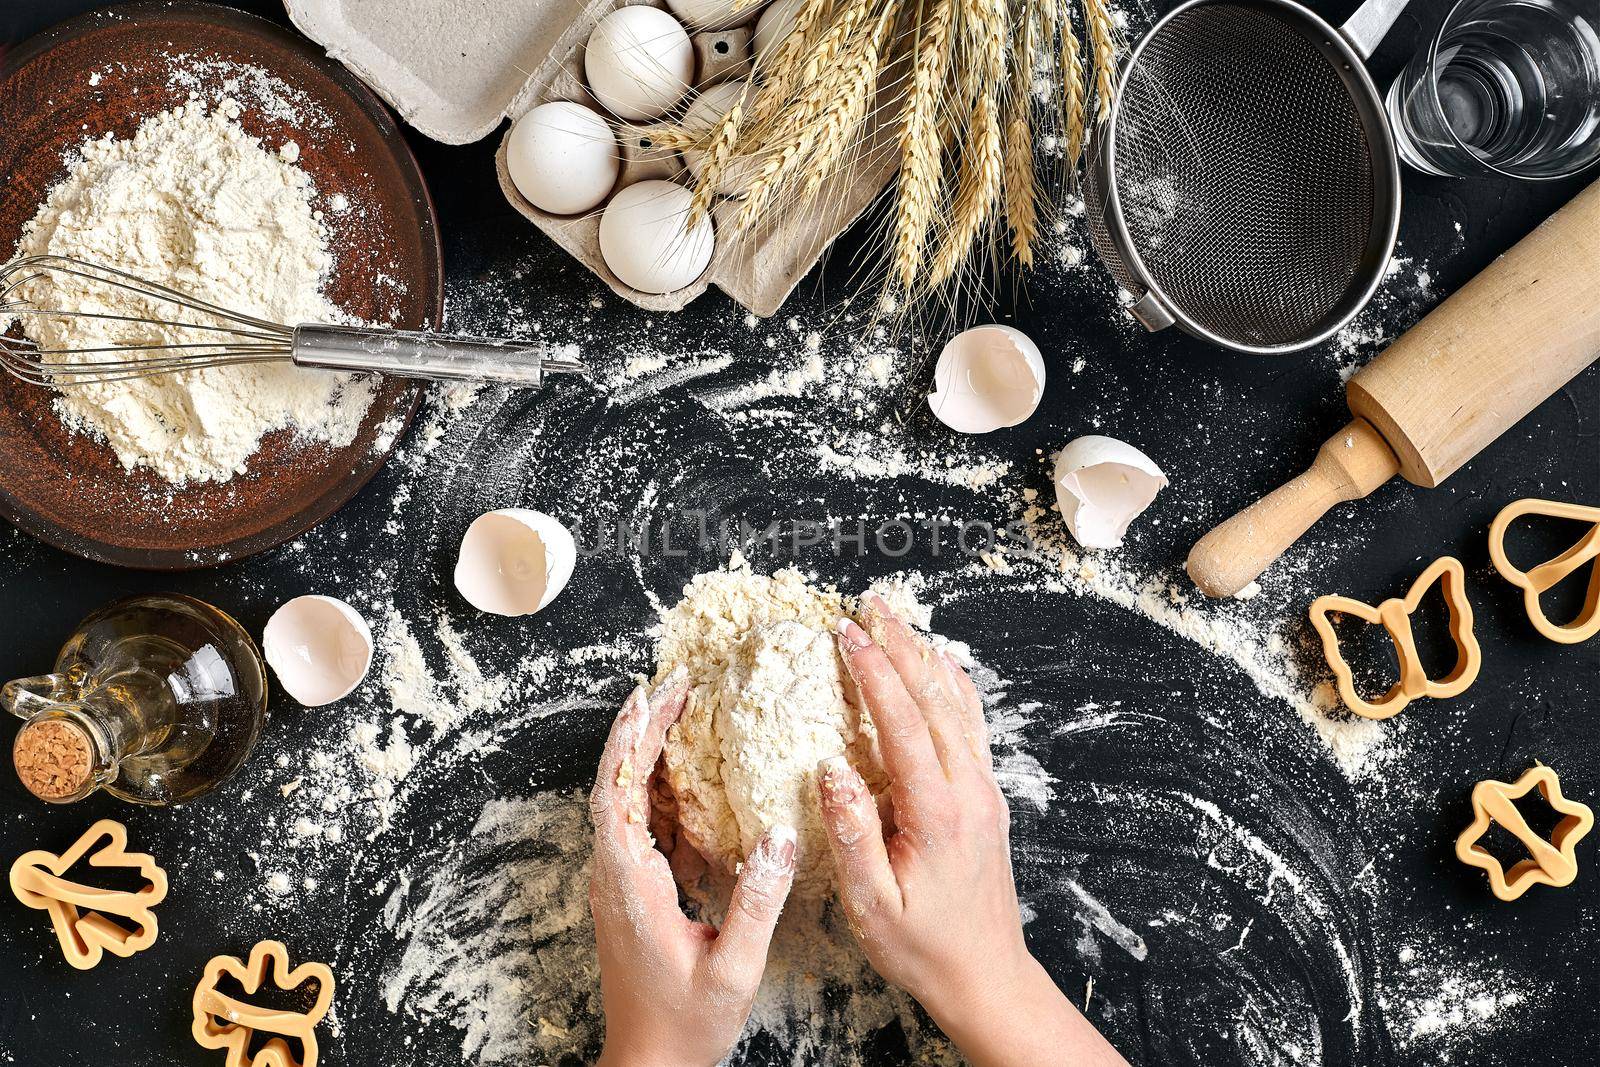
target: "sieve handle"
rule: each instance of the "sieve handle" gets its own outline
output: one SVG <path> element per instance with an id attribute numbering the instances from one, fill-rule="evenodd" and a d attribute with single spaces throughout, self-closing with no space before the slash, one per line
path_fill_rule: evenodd
<path id="1" fill-rule="evenodd" d="M 1407 6 L 1409 0 L 1368 0 L 1340 27 L 1340 31 L 1363 60 L 1369 59 L 1386 36 L 1400 14 Z"/>

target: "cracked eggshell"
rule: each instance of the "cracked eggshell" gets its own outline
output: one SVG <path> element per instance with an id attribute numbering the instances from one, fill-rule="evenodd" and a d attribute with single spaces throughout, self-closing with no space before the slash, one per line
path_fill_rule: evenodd
<path id="1" fill-rule="evenodd" d="M 263 630 L 262 653 L 285 691 L 303 706 L 314 707 L 334 702 L 351 693 L 364 679 L 370 666 L 374 643 L 367 623 L 350 605 L 336 598 L 319 595 L 305 595 L 288 600 L 273 613 Z"/>
<path id="2" fill-rule="evenodd" d="M 479 610 L 505 616 L 523 616 L 539 611 L 561 592 L 575 567 L 576 549 L 572 535 L 560 522 L 543 513 L 527 509 L 502 509 L 483 514 L 470 525 L 462 540 L 454 575 L 454 583 L 465 599 Z"/>
<path id="3" fill-rule="evenodd" d="M 1148 507 L 1160 490 L 1168 485 L 1168 478 L 1150 458 L 1133 446 L 1112 437 L 1089 435 L 1071 440 L 1057 456 L 1054 473 L 1058 504 L 1069 531 L 1082 547 L 1094 549 L 1119 547 L 1131 522 Z"/>
<path id="4" fill-rule="evenodd" d="M 984 433 L 1021 423 L 1033 413 L 1042 398 L 1046 370 L 1038 347 L 1023 332 L 1003 325 L 986 325 L 967 330 L 952 338 L 941 351 L 935 369 L 935 386 L 927 401 L 934 414 L 950 428 L 966 433 Z"/>

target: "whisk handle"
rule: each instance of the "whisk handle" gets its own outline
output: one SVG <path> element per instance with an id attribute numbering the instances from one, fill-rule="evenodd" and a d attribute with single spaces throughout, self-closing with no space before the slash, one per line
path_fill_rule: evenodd
<path id="1" fill-rule="evenodd" d="M 475 380 L 529 387 L 539 386 L 548 371 L 574 372 L 580 369 L 574 348 L 519 341 L 483 339 L 442 334 L 326 325 L 304 325 L 294 328 L 291 356 L 297 366 L 435 380 Z"/>

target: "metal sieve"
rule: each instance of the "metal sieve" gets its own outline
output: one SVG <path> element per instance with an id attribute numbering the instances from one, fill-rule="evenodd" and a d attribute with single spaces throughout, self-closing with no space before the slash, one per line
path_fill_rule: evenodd
<path id="1" fill-rule="evenodd" d="M 1370 0 L 1338 30 L 1293 0 L 1189 0 L 1161 19 L 1126 58 L 1109 119 L 1098 128 L 1087 153 L 1085 200 L 1093 244 L 1133 300 L 1129 310 L 1152 332 L 1176 324 L 1191 334 L 1237 351 L 1271 354 L 1299 350 L 1329 338 L 1366 304 L 1387 269 L 1398 227 L 1400 192 L 1396 151 L 1383 103 L 1363 64 L 1408 0 Z"/>

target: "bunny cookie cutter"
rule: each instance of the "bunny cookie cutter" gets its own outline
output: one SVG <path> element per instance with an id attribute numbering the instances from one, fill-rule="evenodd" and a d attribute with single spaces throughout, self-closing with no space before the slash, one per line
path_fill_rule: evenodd
<path id="1" fill-rule="evenodd" d="M 165 899 L 168 887 L 166 874 L 148 854 L 127 852 L 127 828 L 114 820 L 104 819 L 94 824 L 61 855 L 37 849 L 21 855 L 10 868 L 9 881 L 14 895 L 28 907 L 47 911 L 68 964 L 83 971 L 97 966 L 106 950 L 122 958 L 151 947 L 158 935 L 158 922 L 151 909 Z M 63 876 L 87 854 L 91 867 L 135 869 L 148 884 L 135 891 L 115 890 L 83 885 Z M 116 919 L 133 924 L 131 930 Z"/>
<path id="2" fill-rule="evenodd" d="M 232 956 L 220 955 L 209 960 L 193 997 L 193 1037 L 204 1048 L 227 1050 L 226 1067 L 316 1067 L 320 1053 L 315 1028 L 330 1008 L 335 984 L 331 970 L 323 963 L 308 962 L 290 970 L 286 946 L 277 941 L 261 941 L 254 945 L 246 962 Z M 272 984 L 282 991 L 294 991 L 313 980 L 318 988 L 310 1007 L 302 1011 L 261 1007 L 219 991 L 218 982 L 225 976 L 237 982 L 247 996 L 259 992 L 268 980 L 270 970 Z M 251 1055 L 251 1044 L 264 1034 L 269 1036 Z M 300 1045 L 300 1059 L 293 1058 L 290 1040 Z"/>
<path id="3" fill-rule="evenodd" d="M 1465 575 L 1461 562 L 1449 556 L 1438 558 L 1418 577 L 1403 598 L 1392 598 L 1375 607 L 1342 595 L 1323 595 L 1310 604 L 1309 618 L 1320 637 L 1326 660 L 1333 671 L 1342 700 L 1357 715 L 1378 721 L 1392 717 L 1414 700 L 1422 697 L 1447 698 L 1461 694 L 1475 681 L 1482 663 L 1481 649 L 1473 633 L 1473 612 L 1465 594 Z M 1329 615 L 1346 614 L 1372 624 L 1381 624 L 1394 642 L 1400 670 L 1398 681 L 1377 701 L 1367 701 L 1356 692 L 1352 669 L 1341 653 Z M 1448 675 L 1438 680 L 1428 678 L 1417 651 L 1410 618 L 1427 592 L 1437 581 L 1449 607 L 1449 630 L 1457 651 L 1457 663 Z"/>
<path id="4" fill-rule="evenodd" d="M 1556 771 L 1540 764 L 1526 771 L 1514 784 L 1489 779 L 1478 782 L 1471 793 L 1475 819 L 1456 841 L 1456 855 L 1463 863 L 1486 870 L 1494 896 L 1506 901 L 1515 900 L 1535 883 L 1559 887 L 1568 885 L 1577 878 L 1576 845 L 1593 827 L 1594 815 L 1589 806 L 1564 798 Z M 1548 805 L 1563 816 L 1547 841 L 1533 832 L 1513 802 L 1537 788 Z M 1477 843 L 1493 822 L 1498 822 L 1526 847 L 1530 855 L 1506 870 L 1498 859 Z"/>
<path id="5" fill-rule="evenodd" d="M 1534 498 L 1523 498 L 1509 504 L 1497 514 L 1490 527 L 1489 550 L 1494 567 L 1503 578 L 1523 591 L 1525 610 L 1537 631 L 1550 640 L 1568 644 L 1586 641 L 1600 632 L 1600 563 L 1595 562 L 1600 556 L 1600 508 Z M 1504 539 L 1509 526 L 1517 519 L 1532 514 L 1591 522 L 1589 530 L 1567 550 L 1525 572 L 1510 563 L 1505 550 Z M 1553 623 L 1545 614 L 1541 602 L 1543 594 L 1585 564 L 1592 564 L 1584 602 L 1577 617 L 1564 624 Z"/>

